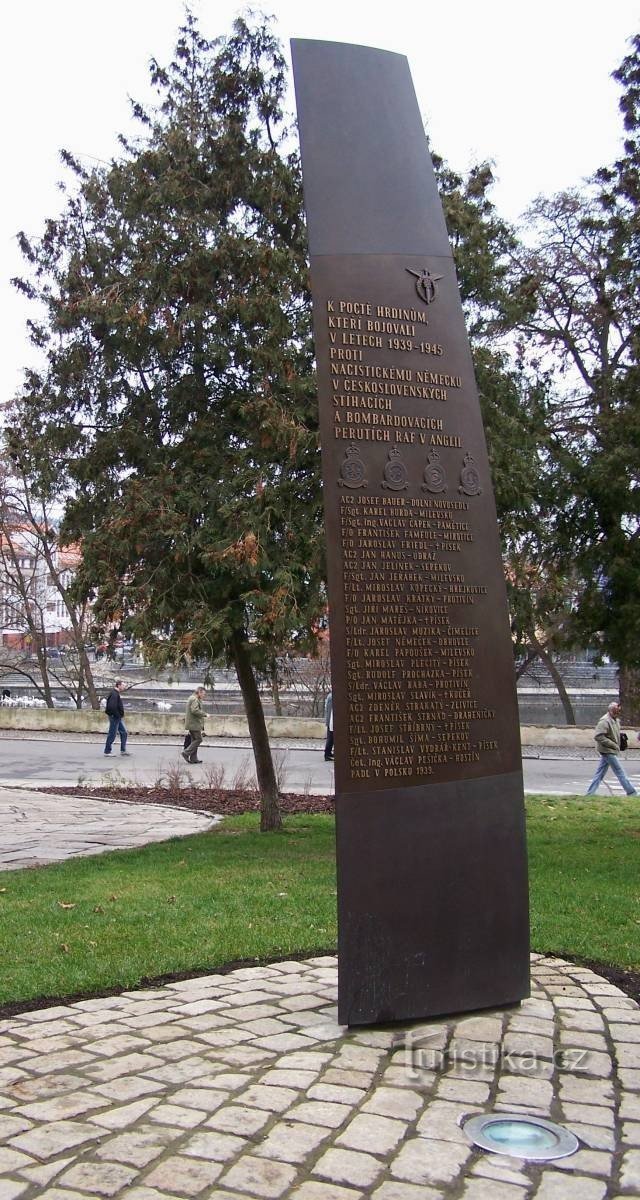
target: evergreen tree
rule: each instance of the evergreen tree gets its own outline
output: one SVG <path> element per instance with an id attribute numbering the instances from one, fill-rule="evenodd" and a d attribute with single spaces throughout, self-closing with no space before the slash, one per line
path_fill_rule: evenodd
<path id="1" fill-rule="evenodd" d="M 515 232 L 497 213 L 490 196 L 494 180 L 490 163 L 477 164 L 465 178 L 451 170 L 437 154 L 434 162 L 456 266 L 461 297 L 469 336 L 492 474 L 514 641 L 514 652 L 525 667 L 538 657 L 543 660 L 553 677 L 569 720 L 574 718 L 552 656 L 561 646 L 565 622 L 552 607 L 551 596 L 558 600 L 558 584 L 549 590 L 548 512 L 557 490 L 556 465 L 550 453 L 548 414 L 550 383 L 542 364 L 521 353 L 512 335 L 517 307 L 511 288 L 511 262 L 519 247 Z M 534 573 L 539 585 L 531 587 Z M 567 605 L 564 595 L 561 610 Z"/>
<path id="2" fill-rule="evenodd" d="M 466 178 L 451 170 L 437 154 L 433 158 L 453 253 L 479 393 L 504 552 L 507 556 L 522 529 L 528 529 L 539 495 L 545 436 L 547 382 L 543 373 L 530 363 L 525 367 L 509 338 L 513 324 L 514 299 L 511 293 L 510 262 L 518 244 L 513 230 L 499 216 L 489 195 L 494 181 L 490 163 L 473 166 Z"/>
<path id="3" fill-rule="evenodd" d="M 11 434 L 11 452 L 44 493 L 63 488 L 67 497 L 61 537 L 82 539 L 84 558 L 80 587 L 95 595 L 96 611 L 106 622 L 118 617 L 158 664 L 226 655 L 238 672 L 252 739 L 262 803 L 261 829 L 279 828 L 278 791 L 255 674 L 294 635 L 309 633 L 320 602 L 322 557 L 321 499 L 305 238 L 297 157 L 286 150 L 284 62 L 268 23 L 237 20 L 229 37 L 208 43 L 188 15 L 170 66 L 150 65 L 160 103 L 151 113 L 135 104 L 140 139 L 122 141 L 122 155 L 108 167 L 87 171 L 67 153 L 63 158 L 75 176 L 62 217 L 49 221 L 40 241 L 21 240 L 30 271 L 17 285 L 44 305 L 44 317 L 32 323 L 32 338 L 46 353 L 46 367 L 29 373 Z"/>

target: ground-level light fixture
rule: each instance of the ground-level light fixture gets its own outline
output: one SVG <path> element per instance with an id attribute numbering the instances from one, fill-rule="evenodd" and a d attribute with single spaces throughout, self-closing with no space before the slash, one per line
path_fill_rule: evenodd
<path id="1" fill-rule="evenodd" d="M 570 1131 L 554 1123 L 538 1117 L 503 1113 L 495 1113 L 487 1115 L 476 1115 L 461 1123 L 464 1133 L 474 1145 L 492 1152 L 533 1161 L 541 1162 L 569 1156 L 577 1151 L 579 1144 L 577 1137 Z"/>

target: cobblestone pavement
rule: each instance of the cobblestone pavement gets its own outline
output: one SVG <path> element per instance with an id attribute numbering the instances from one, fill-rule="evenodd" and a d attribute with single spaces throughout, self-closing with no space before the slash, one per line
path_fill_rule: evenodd
<path id="1" fill-rule="evenodd" d="M 405 1027 L 348 1030 L 336 1024 L 336 962 L 333 957 L 281 963 L 173 983 L 163 987 L 26 1013 L 0 1023 L 0 1200 L 77 1200 L 94 1196 L 146 1200 L 266 1200 L 438 1200 L 625 1200 L 640 1196 L 640 1008 L 590 970 L 533 955 L 533 997 L 513 1009 Z M 574 1156 L 543 1165 L 486 1153 L 470 1146 L 460 1124 L 465 1115 L 492 1110 L 541 1115 L 569 1126 L 581 1141 Z"/>
<path id="2" fill-rule="evenodd" d="M 0 790 L 0 825 L 2 832 L 0 847 L 0 869 L 14 869 L 54 862 L 80 855 L 89 855 L 119 848 L 129 848 L 178 836 L 202 832 L 212 827 L 220 818 L 162 805 L 99 801 L 81 797 L 57 796 L 17 789 Z M 0 1188 L 0 1200 L 5 1199 Z"/>

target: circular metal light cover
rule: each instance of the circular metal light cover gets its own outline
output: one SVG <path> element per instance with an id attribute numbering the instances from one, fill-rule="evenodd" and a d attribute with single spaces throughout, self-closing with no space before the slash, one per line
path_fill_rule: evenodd
<path id="1" fill-rule="evenodd" d="M 546 1161 L 569 1156 L 577 1151 L 579 1144 L 577 1137 L 568 1130 L 542 1118 L 505 1113 L 495 1113 L 470 1117 L 462 1126 L 464 1133 L 472 1143 L 481 1148 L 492 1152 L 533 1161 Z"/>

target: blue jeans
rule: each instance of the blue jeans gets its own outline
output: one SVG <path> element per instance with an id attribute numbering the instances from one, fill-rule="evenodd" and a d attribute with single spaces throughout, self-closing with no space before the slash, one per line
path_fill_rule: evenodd
<path id="1" fill-rule="evenodd" d="M 611 768 L 628 795 L 633 795 L 637 794 L 636 790 L 628 778 L 620 762 L 615 754 L 600 754 L 600 761 L 585 795 L 591 795 L 595 793 L 599 785 L 602 781 L 608 769 Z"/>
<path id="2" fill-rule="evenodd" d="M 120 734 L 121 752 L 125 751 L 127 739 L 127 731 L 123 719 L 118 715 L 109 717 L 109 727 L 105 747 L 105 753 L 111 753 L 112 746 L 117 733 Z"/>

